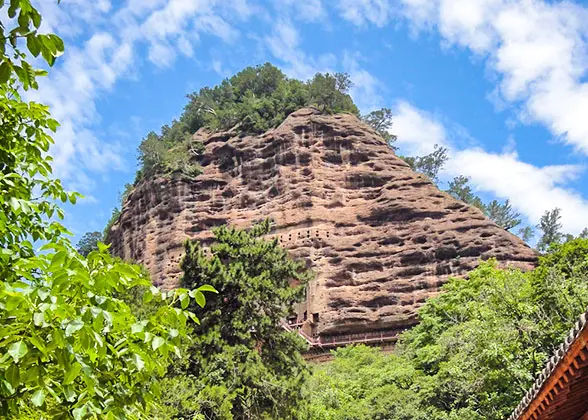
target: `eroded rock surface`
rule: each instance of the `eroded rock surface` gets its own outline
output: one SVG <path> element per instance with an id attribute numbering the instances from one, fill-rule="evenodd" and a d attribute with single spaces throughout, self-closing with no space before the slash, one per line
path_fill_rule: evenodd
<path id="1" fill-rule="evenodd" d="M 180 274 L 179 263 L 186 237 L 210 242 L 212 227 L 228 223 L 243 227 L 268 217 L 275 221 L 274 237 L 296 257 L 304 259 L 317 275 L 309 286 L 306 302 L 298 316 L 307 319 L 306 330 L 322 337 L 371 331 L 397 331 L 415 324 L 417 308 L 451 276 L 464 275 L 475 267 L 481 259 L 495 258 L 503 265 L 531 268 L 536 260 L 536 254 L 517 237 L 496 226 L 479 211 L 438 190 L 427 178 L 412 171 L 407 164 L 397 157 L 376 133 L 352 115 L 322 115 L 314 109 L 306 108 L 293 113 L 277 128 L 257 137 L 236 137 L 229 133 L 209 133 L 202 131 L 195 134 L 206 146 L 201 161 L 204 172 L 193 181 L 158 178 L 141 182 L 128 197 L 119 220 L 111 230 L 112 249 L 118 256 L 146 264 L 156 285 L 166 289 L 177 286 Z"/>

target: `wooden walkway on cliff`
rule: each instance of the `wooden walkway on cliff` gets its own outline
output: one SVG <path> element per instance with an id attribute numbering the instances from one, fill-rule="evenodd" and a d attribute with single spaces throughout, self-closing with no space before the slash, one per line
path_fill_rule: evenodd
<path id="1" fill-rule="evenodd" d="M 371 345 L 395 342 L 398 336 L 398 331 L 374 331 L 356 334 L 348 334 L 326 337 L 319 336 L 315 338 L 310 336 L 302 330 L 303 323 L 289 323 L 283 320 L 280 325 L 286 330 L 292 332 L 297 332 L 307 343 L 311 349 L 322 349 L 326 350 L 353 344 L 366 344 Z"/>

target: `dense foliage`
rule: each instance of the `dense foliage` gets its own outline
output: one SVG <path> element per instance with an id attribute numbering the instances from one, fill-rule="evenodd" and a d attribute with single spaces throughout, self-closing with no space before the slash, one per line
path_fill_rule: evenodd
<path id="1" fill-rule="evenodd" d="M 270 224 L 266 221 L 248 231 L 225 227 L 215 229 L 215 241 L 207 253 L 198 242 L 186 242 L 186 255 L 182 263 L 183 274 L 182 284 L 187 287 L 204 282 L 215 287 L 220 294 L 208 298 L 201 322 L 195 329 L 195 336 L 185 364 L 171 371 L 166 381 L 165 406 L 159 418 L 252 419 L 295 419 L 301 401 L 301 390 L 307 371 L 300 353 L 305 350 L 304 342 L 295 333 L 287 332 L 279 324 L 290 312 L 294 304 L 302 299 L 308 274 L 301 263 L 293 261 L 275 240 L 264 240 L 261 236 L 268 233 Z"/>
<path id="2" fill-rule="evenodd" d="M 179 119 L 172 122 L 171 126 L 164 126 L 159 134 L 152 132 L 145 137 L 139 147 L 140 168 L 137 179 L 155 174 L 169 174 L 180 173 L 184 176 L 196 176 L 200 171 L 195 158 L 202 151 L 202 145 L 192 137 L 197 130 L 204 127 L 214 130 L 231 130 L 237 134 L 254 134 L 261 133 L 280 124 L 290 113 L 302 107 L 312 105 L 318 107 L 325 112 L 350 112 L 357 115 L 359 111 L 347 93 L 351 85 L 349 78 L 346 74 L 317 74 L 307 82 L 287 78 L 279 69 L 268 63 L 260 66 L 247 68 L 212 88 L 204 87 L 199 92 L 188 95 L 189 101 Z"/>
<path id="3" fill-rule="evenodd" d="M 63 44 L 57 36 L 37 33 L 42 18 L 27 0 L 12 0 L 5 11 L 4 2 L 0 3 L 0 16 L 8 15 L 9 20 L 0 25 L 0 340 L 0 418 L 16 419 L 150 418 L 150 412 L 157 404 L 158 380 L 185 338 L 187 320 L 198 320 L 192 313 L 178 308 L 187 306 L 192 297 L 202 303 L 202 291 L 181 289 L 167 295 L 149 287 L 150 281 L 139 268 L 113 259 L 102 243 L 85 257 L 76 252 L 68 238 L 68 232 L 61 222 L 64 213 L 57 202 L 75 203 L 79 194 L 65 192 L 61 182 L 51 176 L 51 159 L 47 154 L 52 141 L 50 134 L 59 124 L 50 117 L 47 106 L 22 100 L 19 89 L 38 88 L 36 77 L 46 72 L 33 69 L 19 49 L 18 38 L 26 38 L 27 51 L 34 56 L 41 55 L 50 66 L 63 51 Z M 120 296 L 139 286 L 147 289 L 146 300 L 157 297 L 161 302 L 157 311 L 148 317 L 137 318 Z M 9 23 L 17 26 L 9 30 Z"/>
<path id="4" fill-rule="evenodd" d="M 385 354 L 361 346 L 336 350 L 334 363 L 317 367 L 307 392 L 310 401 L 306 419 L 481 419 L 505 419 L 518 403 L 547 359 L 588 304 L 588 240 L 577 239 L 564 244 L 554 246 L 546 256 L 542 257 L 538 268 L 528 273 L 497 269 L 492 262 L 485 263 L 470 274 L 469 279 L 452 279 L 439 297 L 429 300 L 420 311 L 421 323 L 403 335 L 394 354 Z"/>

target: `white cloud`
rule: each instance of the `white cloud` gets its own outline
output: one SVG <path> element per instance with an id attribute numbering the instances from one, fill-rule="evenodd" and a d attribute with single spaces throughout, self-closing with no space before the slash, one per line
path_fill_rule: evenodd
<path id="1" fill-rule="evenodd" d="M 588 120 L 585 116 L 588 105 L 588 84 L 582 79 L 588 71 L 588 8 L 568 2 L 551 2 L 535 0 L 514 1 L 504 0 L 402 0 L 402 14 L 417 28 L 429 28 L 436 27 L 446 43 L 468 48 L 478 55 L 486 57 L 488 66 L 499 76 L 497 95 L 493 99 L 500 99 L 520 106 L 520 119 L 524 122 L 540 122 L 563 141 L 588 155 Z"/>
<path id="2" fill-rule="evenodd" d="M 562 165 L 539 167 L 521 161 L 516 153 L 494 154 L 478 149 L 457 151 L 448 163 L 447 171 L 453 175 L 461 173 L 471 177 L 472 183 L 482 190 L 490 192 L 501 199 L 509 199 L 514 207 L 529 218 L 533 222 L 537 222 L 544 212 L 554 207 L 562 208 L 562 222 L 566 231 L 577 234 L 587 225 L 588 217 L 588 201 L 579 194 L 565 187 L 567 181 L 576 177 L 584 168 L 574 165 Z"/>
<path id="3" fill-rule="evenodd" d="M 48 78 L 40 81 L 40 89 L 35 92 L 28 92 L 26 97 L 49 105 L 53 116 L 60 122 L 61 126 L 55 136 L 56 142 L 51 152 L 54 157 L 54 168 L 56 175 L 66 181 L 69 188 L 75 188 L 86 192 L 95 187 L 94 174 L 129 169 L 122 159 L 124 147 L 115 139 L 105 139 L 95 131 L 101 119 L 96 109 L 96 102 L 123 78 L 133 76 L 142 61 L 141 48 L 147 46 L 147 59 L 161 67 L 172 65 L 178 53 L 191 57 L 194 53 L 193 44 L 198 41 L 200 32 L 213 33 L 228 42 L 234 41 L 239 34 L 224 17 L 219 14 L 223 11 L 235 17 L 247 18 L 252 13 L 247 0 L 233 0 L 225 3 L 215 0 L 169 0 L 129 0 L 115 11 L 108 0 L 88 2 L 84 0 L 72 0 L 67 2 L 67 6 L 58 7 L 53 0 L 42 0 L 39 6 L 43 15 L 43 30 L 56 32 L 66 39 L 66 54 L 60 59 Z"/>
<path id="4" fill-rule="evenodd" d="M 588 70 L 588 7 L 566 1 L 524 0 L 398 0 L 392 8 L 391 1 L 381 0 L 340 0 L 338 4 L 342 17 L 359 26 L 369 23 L 381 27 L 400 15 L 409 22 L 412 29 L 421 30 L 436 28 L 443 40 L 443 46 L 456 46 L 468 48 L 477 56 L 485 58 L 489 69 L 497 75 L 498 87 L 490 96 L 494 104 L 504 102 L 516 105 L 519 119 L 525 123 L 538 122 L 544 125 L 559 139 L 588 155 L 588 120 L 585 115 L 588 104 L 588 84 L 585 80 Z"/>
<path id="5" fill-rule="evenodd" d="M 291 16 L 299 20 L 310 22 L 320 21 L 326 17 L 326 12 L 321 1 L 322 0 L 307 0 L 303 1 L 297 0 L 276 0 L 276 7 L 283 12 L 284 10 L 290 8 L 287 11 Z"/>
<path id="6" fill-rule="evenodd" d="M 192 44 L 188 38 L 183 36 L 179 36 L 177 43 L 177 46 L 181 53 L 188 57 L 192 57 L 194 53 L 194 50 Z"/>
<path id="7" fill-rule="evenodd" d="M 365 69 L 360 66 L 359 61 L 361 57 L 358 53 L 352 54 L 346 51 L 343 57 L 343 65 L 344 71 L 348 73 L 353 83 L 350 93 L 356 104 L 364 114 L 381 107 L 383 100 L 380 93 L 383 91 L 383 84 L 374 76 Z"/>
<path id="8" fill-rule="evenodd" d="M 430 152 L 436 143 L 449 149 L 450 158 L 443 171 L 442 178 L 449 179 L 459 175 L 469 176 L 472 183 L 478 190 L 493 194 L 497 198 L 510 200 L 514 208 L 524 214 L 532 224 L 536 224 L 543 213 L 557 206 L 562 209 L 562 220 L 565 231 L 577 234 L 587 225 L 588 215 L 588 201 L 579 194 L 566 186 L 568 182 L 575 179 L 584 171 L 583 167 L 576 165 L 554 165 L 539 167 L 520 160 L 510 139 L 508 144 L 509 150 L 502 153 L 491 153 L 477 147 L 471 148 L 461 148 L 453 138 L 462 135 L 449 128 L 438 117 L 419 109 L 404 101 L 399 101 L 394 108 L 395 113 L 393 133 L 398 135 L 398 144 L 404 154 L 425 154 Z"/>
<path id="9" fill-rule="evenodd" d="M 152 63 L 161 68 L 169 67 L 175 60 L 176 56 L 175 48 L 170 45 L 166 43 L 162 42 L 157 42 L 151 44 L 148 51 L 148 58 Z"/>
<path id="10" fill-rule="evenodd" d="M 419 109 L 404 101 L 399 101 L 394 108 L 394 124 L 392 130 L 398 137 L 397 143 L 399 147 L 409 155 L 423 155 L 431 152 L 436 144 L 448 148 L 448 136 L 444 126 L 432 115 L 424 111 Z"/>
<path id="11" fill-rule="evenodd" d="M 218 15 L 210 14 L 204 14 L 196 18 L 194 22 L 194 27 L 199 31 L 205 32 L 219 37 L 226 42 L 233 42 L 239 37 L 239 32 L 231 26 L 228 22 Z"/>
<path id="12" fill-rule="evenodd" d="M 393 8 L 393 2 L 390 0 L 339 0 L 339 9 L 343 17 L 357 25 L 363 25 L 367 23 L 375 24 L 376 26 L 381 27 L 385 25 L 392 16 Z"/>

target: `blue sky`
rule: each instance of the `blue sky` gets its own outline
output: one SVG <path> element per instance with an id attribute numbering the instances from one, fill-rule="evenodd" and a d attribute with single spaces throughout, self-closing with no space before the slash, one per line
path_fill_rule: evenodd
<path id="1" fill-rule="evenodd" d="M 392 131 L 398 135 L 401 154 L 428 154 L 436 143 L 448 147 L 451 157 L 441 177 L 443 183 L 460 174 L 469 176 L 478 193 L 486 199 L 509 199 L 530 225 L 536 224 L 543 211 L 560 206 L 565 230 L 576 234 L 588 225 L 588 24 L 588 4 L 579 2 L 488 0 L 192 0 L 64 1 L 59 7 L 54 0 L 38 1 L 44 20 L 44 29 L 58 33 L 66 42 L 66 52 L 32 98 L 50 105 L 54 116 L 62 123 L 53 150 L 56 172 L 70 189 L 81 191 L 87 198 L 67 211 L 67 221 L 77 238 L 86 231 L 102 230 L 125 184 L 134 180 L 137 147 L 143 136 L 178 117 L 186 101 L 185 95 L 206 85 L 213 85 L 245 67 L 270 61 L 292 77 L 307 79 L 318 71 L 343 71 L 349 73 L 354 83 L 351 93 L 363 113 L 386 105 L 396 113 Z"/>

